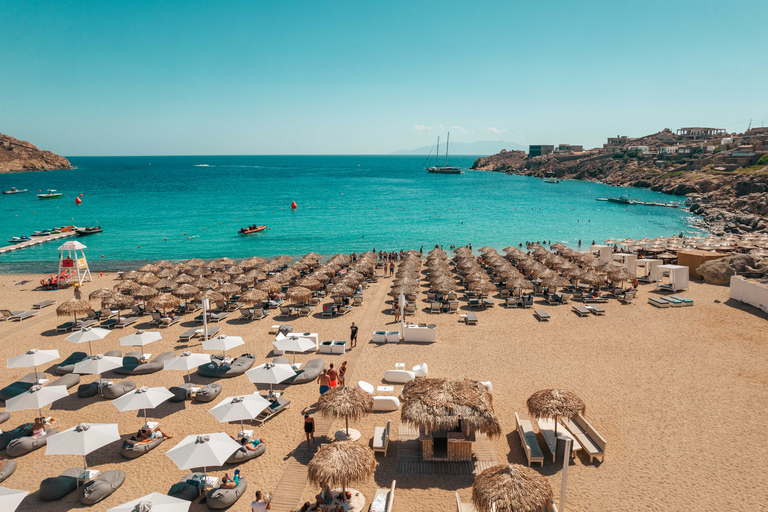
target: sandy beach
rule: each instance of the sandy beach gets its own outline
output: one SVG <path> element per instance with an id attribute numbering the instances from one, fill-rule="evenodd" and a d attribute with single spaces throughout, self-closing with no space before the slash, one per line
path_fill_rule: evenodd
<path id="1" fill-rule="evenodd" d="M 684 295 L 696 301 L 694 307 L 657 309 L 646 303 L 653 287 L 641 284 L 637 302 L 629 306 L 610 300 L 604 317 L 579 318 L 566 306 L 546 306 L 553 320 L 540 324 L 529 310 L 496 307 L 478 312 L 478 326 L 460 324 L 458 314 L 431 314 L 426 311 L 426 287 L 422 287 L 417 303 L 419 311 L 408 320 L 437 324 L 437 344 L 370 344 L 371 332 L 387 327 L 396 328 L 388 294 L 393 279 L 384 278 L 366 288 L 363 305 L 341 318 L 321 318 L 319 306 L 309 318 L 244 322 L 235 314 L 220 323 L 223 334 L 241 336 L 247 343 L 228 354 L 254 353 L 258 363 L 271 360 L 274 335 L 269 333 L 271 324 L 290 323 L 297 332 L 318 332 L 321 340 L 348 339 L 351 321 L 360 326 L 359 345 L 345 355 L 322 355 L 326 363 L 348 361 L 347 384 L 362 380 L 381 386 L 384 372 L 402 362 L 408 368 L 427 361 L 431 377 L 464 377 L 493 383 L 494 406 L 504 434 L 488 443 L 488 461 L 526 463 L 515 427 L 514 412 L 527 419 L 526 400 L 536 390 L 555 387 L 573 391 L 586 402 L 586 417 L 608 442 L 604 463 L 591 463 L 582 453 L 569 465 L 568 510 L 610 511 L 727 509 L 737 502 L 752 510 L 767 510 L 768 448 L 763 431 L 768 419 L 764 405 L 768 402 L 768 323 L 764 314 L 728 300 L 728 288 L 694 283 Z M 219 380 L 224 387 L 220 398 L 209 404 L 167 402 L 147 414 L 174 438 L 136 460 L 120 458 L 116 442 L 88 455 L 89 466 L 100 470 L 121 469 L 127 473 L 126 483 L 107 499 L 89 509 L 100 512 L 151 492 L 164 493 L 189 471 L 179 470 L 165 453 L 186 435 L 221 431 L 234 435 L 240 424 L 221 424 L 207 411 L 225 397 L 255 391 L 246 377 Z M 242 465 L 208 469 L 217 476 L 237 468 L 250 480 L 247 495 L 229 510 L 247 512 L 255 490 L 273 492 L 277 511 L 314 499 L 319 489 L 301 480 L 302 468 L 317 448 L 307 449 L 302 428 L 303 412 L 313 413 L 318 391 L 316 383 L 286 388 L 292 407 L 254 430 L 267 444 L 266 454 Z M 374 428 L 392 421 L 392 440 L 387 457 L 378 453 L 375 477 L 353 486 L 366 497 L 366 510 L 377 488 L 387 488 L 397 479 L 394 507 L 400 511 L 455 510 L 456 492 L 464 502 L 470 501 L 473 474 L 413 474 L 398 470 L 399 412 L 371 414 L 349 425 L 363 432 L 360 443 L 370 443 Z M 83 508 L 74 492 L 57 502 L 42 502 L 37 495 L 41 480 L 82 464 L 78 456 L 47 456 L 42 448 L 17 459 L 18 469 L 2 486 L 31 491 L 18 510 L 55 512 Z M 57 318 L 54 305 L 25 321 L 0 323 L 0 359 L 6 360 L 31 348 L 60 350 L 62 358 L 87 346 L 69 343 L 54 328 L 67 319 Z M 144 423 L 139 412 L 120 412 L 104 398 L 78 399 L 73 388 L 69 397 L 55 402 L 48 413 L 61 419 L 61 430 L 83 423 L 117 423 L 124 440 Z M 1 275 L 0 280 L 0 308 L 30 310 L 32 304 L 49 298 L 61 303 L 72 297 L 72 289 L 38 291 L 39 275 Z M 148 353 L 202 351 L 201 341 L 180 342 L 179 335 L 193 325 L 189 314 L 180 323 L 161 331 L 163 339 L 148 346 Z M 167 371 L 129 378 L 141 386 L 171 386 L 183 383 L 184 372 Z M 133 327 L 149 329 L 147 315 L 139 323 L 92 343 L 96 353 L 119 349 L 119 338 L 134 331 Z M 539 472 L 547 477 L 557 498 L 560 492 L 562 462 L 552 463 L 541 435 L 538 439 L 547 460 Z M 116 284 L 116 273 L 95 274 L 94 282 L 85 284 L 82 295 Z M 345 422 L 323 420 L 318 413 L 318 440 L 326 443 Z M 0 384 L 5 386 L 30 372 L 29 368 L 7 369 L 2 366 Z M 18 411 L 2 426 L 5 431 L 34 418 L 35 411 Z M 295 360 L 304 363 L 318 355 L 298 354 Z M 193 374 L 193 382 L 205 384 L 213 381 Z M 208 510 L 194 501 L 191 511 Z M 97 376 L 83 375 L 82 382 L 94 381 Z M 116 381 L 124 376 L 104 374 Z"/>

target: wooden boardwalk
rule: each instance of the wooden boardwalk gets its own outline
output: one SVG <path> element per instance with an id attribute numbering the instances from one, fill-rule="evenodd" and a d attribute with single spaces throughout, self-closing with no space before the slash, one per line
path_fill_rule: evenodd
<path id="1" fill-rule="evenodd" d="M 48 242 L 58 240 L 72 236 L 76 234 L 73 230 L 72 232 L 64 232 L 43 237 L 34 237 L 29 241 L 3 247 L 0 247 L 0 254 L 2 254 L 42 244 Z"/>

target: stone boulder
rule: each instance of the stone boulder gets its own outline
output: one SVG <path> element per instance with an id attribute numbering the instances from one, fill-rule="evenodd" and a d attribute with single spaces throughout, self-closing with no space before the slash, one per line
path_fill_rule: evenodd
<path id="1" fill-rule="evenodd" d="M 704 279 L 706 283 L 720 285 L 729 285 L 731 276 L 739 272 L 755 272 L 757 263 L 751 255 L 745 254 L 738 254 L 740 255 L 729 256 L 715 260 L 708 261 L 699 266 L 696 270 Z"/>

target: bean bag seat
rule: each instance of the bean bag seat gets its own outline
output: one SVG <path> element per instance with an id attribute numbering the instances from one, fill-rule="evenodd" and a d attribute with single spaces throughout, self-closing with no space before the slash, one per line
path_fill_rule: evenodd
<path id="1" fill-rule="evenodd" d="M 399 370 L 386 370 L 384 377 L 384 381 L 392 383 L 406 383 L 415 379 L 416 375 L 413 371 Z"/>
<path id="2" fill-rule="evenodd" d="M 262 455 L 266 450 L 266 444 L 262 442 L 256 446 L 256 450 L 250 450 L 244 447 L 240 448 L 231 455 L 226 461 L 226 463 L 231 464 L 235 464 L 243 462 L 254 459 Z"/>
<path id="3" fill-rule="evenodd" d="M 191 501 L 195 500 L 200 495 L 198 483 L 202 483 L 204 477 L 204 473 L 191 473 L 186 475 L 177 483 L 170 488 L 168 495 L 180 499 Z"/>
<path id="4" fill-rule="evenodd" d="M 197 392 L 195 396 L 195 400 L 199 402 L 210 402 L 219 396 L 222 390 L 222 385 L 217 383 L 213 383 L 207 385 L 203 387 Z"/>
<path id="5" fill-rule="evenodd" d="M 244 374 L 255 363 L 255 357 L 251 354 L 243 354 L 232 362 L 230 365 L 224 364 L 218 364 L 215 362 L 205 364 L 198 367 L 198 374 L 208 377 L 217 378 L 227 378 L 236 377 Z"/>
<path id="6" fill-rule="evenodd" d="M 10 413 L 6 411 L 0 413 L 0 424 L 4 423 L 10 419 Z"/>
<path id="7" fill-rule="evenodd" d="M 45 435 L 36 438 L 28 437 L 19 437 L 9 442 L 6 448 L 6 454 L 11 457 L 18 457 L 36 450 L 47 445 L 48 438 L 58 433 L 58 429 L 49 429 L 45 431 Z"/>
<path id="8" fill-rule="evenodd" d="M 388 411 L 393 411 L 398 410 L 401 404 L 399 398 L 394 396 L 373 396 L 373 411 L 377 412 Z"/>
<path id="9" fill-rule="evenodd" d="M 129 440 L 124 441 L 120 449 L 120 454 L 124 457 L 130 459 L 138 458 L 140 456 L 152 450 L 158 446 L 164 441 L 163 436 L 146 443 L 135 443 Z"/>
<path id="10" fill-rule="evenodd" d="M 12 430 L 0 433 L 0 450 L 6 449 L 8 444 L 13 440 L 17 438 L 29 436 L 31 432 L 32 423 L 27 423 L 20 425 Z"/>
<path id="11" fill-rule="evenodd" d="M 165 361 L 174 357 L 174 352 L 168 352 L 162 353 L 153 358 L 149 363 L 139 363 L 140 352 L 129 352 L 123 359 L 123 366 L 115 369 L 114 371 L 119 374 L 134 375 L 142 375 L 154 373 L 163 369 Z"/>
<path id="12" fill-rule="evenodd" d="M 215 488 L 208 492 L 206 498 L 206 504 L 209 509 L 222 509 L 227 508 L 234 504 L 245 492 L 247 489 L 247 478 L 241 477 L 238 484 L 235 488 L 229 489 Z"/>
<path id="13" fill-rule="evenodd" d="M 86 384 L 84 384 L 79 386 L 76 393 L 79 398 L 87 398 L 92 397 L 98 394 L 98 389 L 100 380 L 99 380 Z"/>
<path id="14" fill-rule="evenodd" d="M 4 465 L 0 466 L 0 482 L 2 482 L 14 473 L 17 467 L 17 463 L 12 460 L 7 460 Z"/>
<path id="15" fill-rule="evenodd" d="M 282 384 L 302 384 L 315 381 L 325 367 L 325 361 L 321 358 L 317 358 L 309 361 L 296 373 L 296 375 L 281 383 Z M 276 358 L 272 361 L 276 363 L 291 364 L 287 358 Z"/>
<path id="16" fill-rule="evenodd" d="M 74 371 L 75 364 L 84 360 L 88 357 L 88 354 L 84 352 L 74 352 L 68 357 L 58 365 L 56 366 L 54 371 L 59 375 L 63 375 L 70 374 Z"/>
<path id="17" fill-rule="evenodd" d="M 108 386 L 103 386 L 101 394 L 103 398 L 108 399 L 114 399 L 124 395 L 136 389 L 136 384 L 134 381 L 126 380 L 127 381 L 118 382 Z"/>
<path id="18" fill-rule="evenodd" d="M 33 372 L 26 375 L 15 382 L 1 389 L 0 390 L 0 400 L 7 400 L 28 391 L 37 381 L 37 380 L 46 378 L 46 375 L 42 372 Z"/>
<path id="19" fill-rule="evenodd" d="M 170 402 L 180 402 L 185 401 L 190 391 L 193 386 L 189 382 L 179 386 L 173 386 L 168 389 L 174 396 L 169 399 Z"/>
<path id="20" fill-rule="evenodd" d="M 84 472 L 84 468 L 69 468 L 63 472 L 60 476 L 56 477 L 46 478 L 41 482 L 39 494 L 40 498 L 45 501 L 54 501 L 62 498 L 77 488 L 77 477 Z"/>
<path id="21" fill-rule="evenodd" d="M 125 472 L 118 470 L 109 470 L 98 475 L 95 479 L 88 482 L 81 487 L 80 498 L 81 503 L 88 505 L 96 504 L 109 496 L 113 493 L 124 483 L 126 476 Z"/>
<path id="22" fill-rule="evenodd" d="M 64 386 L 68 389 L 72 388 L 80 383 L 81 378 L 79 374 L 67 374 L 52 382 L 46 385 L 51 386 Z"/>

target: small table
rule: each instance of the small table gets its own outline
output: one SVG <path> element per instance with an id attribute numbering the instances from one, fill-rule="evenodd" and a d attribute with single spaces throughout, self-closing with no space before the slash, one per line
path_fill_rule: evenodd
<path id="1" fill-rule="evenodd" d="M 244 437 L 248 438 L 252 438 L 253 436 L 253 430 L 243 430 L 238 433 L 238 437 L 242 438 Z"/>
<path id="2" fill-rule="evenodd" d="M 377 388 L 377 392 L 393 392 L 394 390 L 394 386 L 378 386 Z"/>
<path id="3" fill-rule="evenodd" d="M 405 368 L 405 363 L 396 363 L 395 366 L 396 369 L 399 370 L 404 370 Z"/>
<path id="4" fill-rule="evenodd" d="M 99 470 L 92 469 L 86 470 L 77 477 L 77 484 L 76 482 L 77 487 L 91 480 L 97 476 L 100 472 Z"/>

